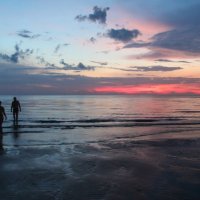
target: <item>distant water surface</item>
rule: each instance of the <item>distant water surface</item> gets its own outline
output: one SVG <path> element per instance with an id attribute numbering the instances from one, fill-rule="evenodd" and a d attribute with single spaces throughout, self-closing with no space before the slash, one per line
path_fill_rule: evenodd
<path id="1" fill-rule="evenodd" d="M 200 98 L 194 97 L 156 97 L 144 96 L 114 95 L 76 95 L 54 96 L 17 96 L 22 106 L 22 112 L 20 113 L 18 126 L 15 126 L 12 121 L 12 114 L 10 111 L 10 105 L 12 100 L 12 96 L 0 96 L 0 98 L 8 116 L 8 120 L 4 124 L 4 145 L 9 147 L 16 146 L 47 145 L 60 145 L 64 144 L 101 142 L 107 140 L 121 140 L 156 139 L 167 137 L 171 138 L 176 137 L 199 137 L 200 123 Z"/>

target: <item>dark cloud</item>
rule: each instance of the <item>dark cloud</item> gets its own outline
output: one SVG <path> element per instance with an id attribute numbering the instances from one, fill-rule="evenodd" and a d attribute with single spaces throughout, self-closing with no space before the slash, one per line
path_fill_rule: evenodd
<path id="1" fill-rule="evenodd" d="M 54 53 L 58 53 L 59 50 L 63 47 L 65 47 L 69 45 L 68 43 L 63 43 L 65 44 L 59 44 L 55 47 L 54 52 Z"/>
<path id="2" fill-rule="evenodd" d="M 124 46 L 123 48 L 139 48 L 146 47 L 150 46 L 151 43 L 147 42 L 133 42 L 131 43 L 130 43 Z"/>
<path id="3" fill-rule="evenodd" d="M 33 50 L 31 49 L 22 50 L 18 44 L 16 44 L 15 47 L 15 52 L 13 54 L 9 55 L 1 53 L 0 54 L 0 59 L 1 59 L 8 62 L 17 63 L 19 62 L 19 59 L 26 59 L 24 58 L 32 54 L 33 54 Z"/>
<path id="4" fill-rule="evenodd" d="M 88 15 L 80 15 L 76 16 L 76 18 L 75 19 L 81 22 L 82 21 L 88 20 L 93 22 L 97 22 L 101 24 L 106 24 L 107 12 L 110 8 L 109 7 L 103 8 L 101 8 L 97 6 L 96 5 L 93 9 L 93 13 Z"/>
<path id="5" fill-rule="evenodd" d="M 92 36 L 89 40 L 90 42 L 95 43 L 96 41 L 97 40 L 93 37 Z"/>
<path id="6" fill-rule="evenodd" d="M 60 64 L 64 65 L 65 66 L 61 69 L 67 70 L 78 71 L 86 71 L 95 70 L 95 67 L 93 66 L 86 66 L 80 62 L 77 66 L 66 64 L 68 63 L 64 63 L 66 62 L 62 59 L 60 62 Z"/>
<path id="7" fill-rule="evenodd" d="M 183 61 L 179 60 L 181 61 L 176 61 L 176 62 L 188 64 L 192 62 L 187 61 Z"/>
<path id="8" fill-rule="evenodd" d="M 182 59 L 183 57 L 182 51 L 181 54 L 181 55 L 174 51 L 170 50 L 156 48 L 152 48 L 150 49 L 149 47 L 150 51 L 146 53 L 142 53 L 138 55 L 130 55 L 125 58 L 130 59 L 148 59 L 153 60 L 161 58 L 167 58 L 165 59 L 172 58 L 177 59 L 179 55 Z M 184 55 L 187 59 L 188 55 Z"/>
<path id="9" fill-rule="evenodd" d="M 191 28 L 189 29 L 182 29 L 172 30 L 164 32 L 159 33 L 155 35 L 151 38 L 152 42 L 145 43 L 137 43 L 135 42 L 125 45 L 124 48 L 137 48 L 146 47 L 151 48 L 155 47 L 169 49 L 173 50 L 184 51 L 194 53 L 200 53 L 200 28 Z"/>
<path id="10" fill-rule="evenodd" d="M 90 62 L 102 65 L 107 65 L 109 63 L 105 62 L 100 62 L 94 61 L 90 61 Z"/>
<path id="11" fill-rule="evenodd" d="M 78 15 L 74 18 L 80 22 L 85 21 L 87 18 L 88 20 L 88 17 L 84 15 Z"/>
<path id="12" fill-rule="evenodd" d="M 184 51 L 194 53 L 200 53 L 200 28 L 191 28 L 189 29 L 180 29 L 164 32 L 157 34 L 152 38 L 153 40 L 152 44 L 149 46 L 156 47 L 165 48 L 175 50 Z"/>
<path id="13" fill-rule="evenodd" d="M 90 93 L 89 91 L 92 86 L 97 84 L 96 79 L 77 75 L 69 75 L 58 73 L 53 73 L 47 69 L 43 70 L 37 67 L 30 67 L 19 65 L 15 65 L 1 64 L 0 62 L 0 74 L 2 75 L 0 81 L 0 88 L 1 94 L 40 94 L 81 94 Z"/>
<path id="14" fill-rule="evenodd" d="M 159 66 L 133 66 L 135 67 L 123 68 L 119 68 L 111 67 L 111 69 L 120 70 L 120 71 L 135 72 L 165 72 L 179 70 L 184 68 L 179 67 L 175 67 Z"/>
<path id="15" fill-rule="evenodd" d="M 135 42 L 127 44 L 122 48 L 140 48 L 145 47 L 151 50 L 152 52 L 145 55 L 139 57 L 142 58 L 160 58 L 158 57 L 170 58 L 180 55 L 180 57 L 195 57 L 199 56 L 200 52 L 200 27 L 189 27 L 191 28 L 183 29 L 176 29 L 164 32 L 159 33 L 155 35 L 151 38 L 151 42 L 143 43 L 139 43 Z"/>
<path id="16" fill-rule="evenodd" d="M 106 23 L 107 12 L 109 9 L 109 7 L 104 8 L 102 9 L 96 6 L 93 8 L 94 13 L 89 15 L 89 19 L 92 21 L 97 22 L 104 24 Z"/>
<path id="17" fill-rule="evenodd" d="M 183 53 L 198 54 L 200 53 L 200 4 L 199 0 L 189 0 L 191 1 L 184 0 L 180 0 L 176 1 L 172 0 L 165 1 L 161 0 L 150 1 L 142 0 L 135 0 L 134 2 L 128 1 L 124 1 L 120 0 L 121 6 L 125 6 L 134 16 L 140 18 L 144 18 L 150 22 L 152 20 L 157 21 L 161 24 L 168 25 L 166 26 L 171 27 L 171 30 L 157 34 L 151 38 L 152 43 L 134 43 L 128 44 L 123 48 L 137 48 L 146 47 L 154 51 L 158 51 L 154 48 L 160 48 L 178 51 L 182 51 Z"/>
<path id="18" fill-rule="evenodd" d="M 134 67 L 129 67 L 131 68 L 135 71 L 144 72 L 151 72 L 155 71 L 154 72 L 156 71 L 165 72 L 179 70 L 184 68 L 179 67 L 175 67 L 159 66 L 136 66 Z"/>
<path id="19" fill-rule="evenodd" d="M 17 31 L 17 35 L 24 38 L 33 39 L 40 37 L 40 34 L 34 34 L 30 31 L 26 30 L 22 30 L 18 32 Z"/>
<path id="20" fill-rule="evenodd" d="M 112 29 L 108 30 L 108 33 L 106 35 L 110 38 L 114 39 L 114 40 L 122 42 L 128 42 L 135 38 L 136 38 L 141 34 L 139 30 L 135 29 L 134 30 L 130 30 L 122 28 L 123 29 Z"/>
<path id="21" fill-rule="evenodd" d="M 12 62 L 12 60 L 11 56 L 8 56 L 10 55 L 0 53 L 0 59 L 8 62 Z"/>
<path id="22" fill-rule="evenodd" d="M 158 59 L 154 61 L 159 62 L 176 62 L 171 60 L 166 59 Z"/>
<path id="23" fill-rule="evenodd" d="M 170 62 L 175 63 L 173 62 L 178 63 L 176 62 L 181 63 L 186 63 L 187 64 L 192 62 L 177 60 L 179 61 L 165 59 L 158 59 L 154 61 L 161 62 Z"/>
<path id="24" fill-rule="evenodd" d="M 43 58 L 44 57 L 38 56 L 36 58 L 39 62 L 39 64 L 41 64 L 45 66 L 47 70 L 48 69 L 61 69 L 55 65 L 56 64 L 50 63 Z"/>
<path id="25" fill-rule="evenodd" d="M 37 56 L 36 58 L 39 62 L 39 64 L 41 64 L 45 66 L 45 69 L 54 70 L 59 70 L 74 71 L 86 71 L 95 70 L 95 67 L 91 66 L 85 66 L 84 64 L 80 63 L 77 65 L 72 65 L 68 64 L 63 60 L 65 59 L 61 59 L 59 63 L 65 67 L 59 67 L 54 64 L 47 61 L 42 57 L 41 56 Z"/>
<path id="26" fill-rule="evenodd" d="M 55 49 L 54 52 L 55 53 L 57 53 L 59 50 L 61 46 L 62 45 L 58 44 Z"/>

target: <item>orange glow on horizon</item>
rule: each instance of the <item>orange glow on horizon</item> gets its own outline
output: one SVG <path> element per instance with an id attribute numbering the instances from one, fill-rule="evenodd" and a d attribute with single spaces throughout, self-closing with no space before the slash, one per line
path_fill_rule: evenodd
<path id="1" fill-rule="evenodd" d="M 107 94 L 111 93 L 122 94 L 159 94 L 163 95 L 172 94 L 196 94 L 200 95 L 200 85 L 190 84 L 144 84 L 140 85 L 136 85 L 120 86 L 110 86 L 98 87 L 93 90 L 94 91 L 98 93 Z"/>

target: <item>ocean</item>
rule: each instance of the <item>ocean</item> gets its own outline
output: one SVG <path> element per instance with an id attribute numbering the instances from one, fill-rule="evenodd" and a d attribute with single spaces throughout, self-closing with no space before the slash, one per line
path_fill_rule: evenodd
<path id="1" fill-rule="evenodd" d="M 24 199 L 32 193 L 31 199 L 79 199 L 84 200 L 139 199 L 198 199 L 200 193 L 198 189 L 200 185 L 200 139 L 200 97 L 194 97 L 142 96 L 120 95 L 81 95 L 43 96 L 31 95 L 17 97 L 21 104 L 22 111 L 19 115 L 19 121 L 17 125 L 13 123 L 10 107 L 13 96 L 2 96 L 0 98 L 7 114 L 8 119 L 3 124 L 3 145 L 5 150 L 0 157 L 0 174 L 1 184 L 0 195 L 4 200 L 11 199 Z"/>
<path id="2" fill-rule="evenodd" d="M 127 139 L 127 138 L 134 139 L 146 136 L 151 137 L 173 137 L 193 137 L 188 132 L 193 130 L 193 134 L 200 130 L 200 98 L 194 97 L 185 98 L 181 97 L 164 97 L 132 96 L 126 95 L 122 96 L 114 95 L 101 96 L 91 95 L 68 95 L 64 96 L 19 96 L 18 98 L 21 104 L 22 110 L 19 116 L 19 121 L 17 131 L 20 136 L 17 141 L 18 145 L 38 145 L 53 144 L 57 145 L 61 143 L 76 143 L 97 141 L 102 140 Z M 14 145 L 12 138 L 13 127 L 12 114 L 10 111 L 10 105 L 12 101 L 12 96 L 0 96 L 1 100 L 8 116 L 8 120 L 4 124 L 4 144 L 10 146 Z"/>

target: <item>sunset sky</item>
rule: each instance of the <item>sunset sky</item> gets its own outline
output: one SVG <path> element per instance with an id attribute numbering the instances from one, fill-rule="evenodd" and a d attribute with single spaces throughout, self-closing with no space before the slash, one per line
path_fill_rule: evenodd
<path id="1" fill-rule="evenodd" d="M 101 0 L 79 0 L 75 1 L 63 0 L 0 0 L 0 94 L 116 94 L 200 94 L 200 0 L 195 0 Z"/>

